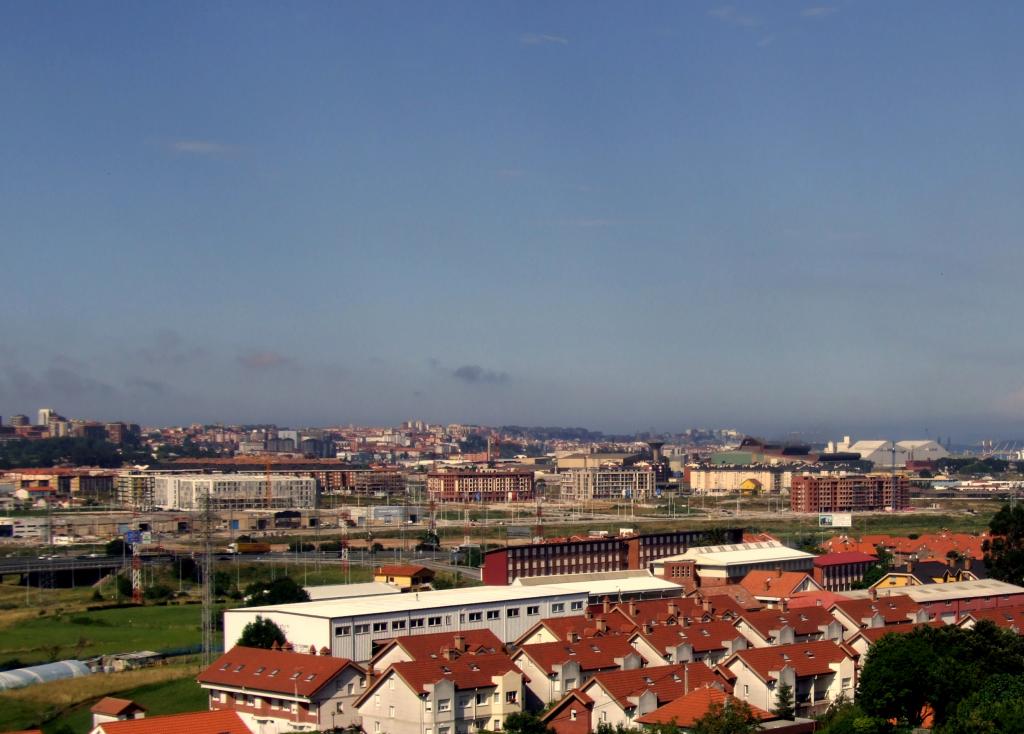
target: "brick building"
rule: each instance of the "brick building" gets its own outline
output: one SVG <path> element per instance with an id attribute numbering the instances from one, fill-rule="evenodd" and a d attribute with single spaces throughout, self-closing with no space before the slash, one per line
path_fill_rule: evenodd
<path id="1" fill-rule="evenodd" d="M 905 477 L 888 474 L 840 474 L 793 475 L 790 495 L 791 509 L 795 512 L 815 513 L 826 512 L 874 511 L 887 509 L 900 510 L 909 508 L 909 480 Z"/>
<path id="2" fill-rule="evenodd" d="M 531 470 L 507 469 L 469 470 L 461 469 L 431 472 L 427 476 L 427 491 L 430 499 L 442 502 L 502 502 L 532 500 L 534 496 L 534 474 Z"/>
<path id="3" fill-rule="evenodd" d="M 488 551 L 484 557 L 482 580 L 489 585 L 506 585 L 518 578 L 584 573 L 647 569 L 655 560 L 683 553 L 690 547 L 705 542 L 705 532 L 698 530 L 681 530 L 660 533 L 614 537 L 572 539 L 521 546 L 511 546 Z M 742 539 L 742 528 L 725 529 L 726 543 L 739 543 Z"/>

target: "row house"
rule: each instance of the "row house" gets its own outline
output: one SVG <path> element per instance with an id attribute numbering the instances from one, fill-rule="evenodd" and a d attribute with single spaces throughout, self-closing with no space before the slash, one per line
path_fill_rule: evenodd
<path id="1" fill-rule="evenodd" d="M 905 634 L 910 633 L 923 626 L 943 627 L 947 625 L 939 621 L 921 623 L 915 622 L 877 627 L 870 627 L 859 630 L 845 640 L 844 647 L 852 653 L 859 664 L 863 659 L 869 649 L 883 637 L 890 634 Z"/>
<path id="2" fill-rule="evenodd" d="M 355 703 L 362 722 L 362 730 L 368 734 L 470 734 L 483 731 L 501 731 L 509 714 L 522 712 L 525 695 L 525 676 L 504 653 L 461 656 L 452 660 L 420 660 L 395 663 L 378 677 L 374 676 L 366 691 Z"/>
<path id="3" fill-rule="evenodd" d="M 709 666 L 713 666 L 735 652 L 748 647 L 748 641 L 732 622 L 715 620 L 690 624 L 646 626 L 629 637 L 631 644 L 645 659 L 652 660 L 659 658 L 668 663 L 702 662 Z"/>
<path id="4" fill-rule="evenodd" d="M 736 629 L 756 648 L 795 643 L 823 640 L 842 641 L 844 634 L 844 626 L 823 607 L 807 607 L 790 610 L 784 606 L 782 609 L 768 609 L 743 614 L 735 624 Z"/>
<path id="5" fill-rule="evenodd" d="M 1020 634 L 1024 633 L 1024 605 L 1015 607 L 1009 607 L 985 609 L 972 611 L 961 617 L 957 624 L 963 627 L 972 628 L 979 621 L 989 621 L 1001 628 Z"/>
<path id="6" fill-rule="evenodd" d="M 593 617 L 589 612 L 587 614 L 560 618 L 549 618 L 542 620 L 531 627 L 513 643 L 516 648 L 529 645 L 561 641 L 570 642 L 612 634 L 628 634 L 636 629 L 636 625 L 623 619 L 617 615 Z"/>
<path id="7" fill-rule="evenodd" d="M 228 710 L 237 713 L 253 731 L 269 734 L 284 732 L 318 731 L 331 727 L 346 727 L 359 724 L 353 704 L 363 691 L 365 684 L 365 670 L 348 659 L 330 657 L 325 649 L 318 655 L 236 646 L 221 656 L 197 676 L 200 686 L 209 692 L 209 706 L 211 710 Z"/>
<path id="8" fill-rule="evenodd" d="M 715 707 L 724 708 L 740 704 L 736 697 L 714 686 L 708 686 L 693 691 L 670 702 L 653 712 L 644 715 L 637 720 L 646 728 L 655 728 L 669 726 L 688 731 Z M 749 706 L 751 714 L 760 725 L 762 731 L 769 731 L 773 734 L 812 734 L 816 727 L 816 722 L 808 719 L 785 720 L 774 714 L 756 706 Z"/>
<path id="9" fill-rule="evenodd" d="M 542 721 L 560 734 L 573 734 L 577 732 L 590 732 L 602 725 L 613 727 L 635 728 L 639 717 L 697 688 L 712 685 L 723 685 L 721 677 L 704 664 L 666 666 L 650 669 L 621 670 L 597 674 L 584 685 L 571 691 L 542 716 Z"/>
<path id="10" fill-rule="evenodd" d="M 642 668 L 648 662 L 633 648 L 626 635 L 609 636 L 572 643 L 559 641 L 555 642 L 525 645 L 513 654 L 512 660 L 526 676 L 529 696 L 529 708 L 537 710 L 562 697 L 564 693 L 583 684 L 597 673 L 614 670 Z"/>
<path id="11" fill-rule="evenodd" d="M 749 704 L 767 710 L 772 710 L 777 704 L 777 691 L 780 686 L 787 683 L 792 689 L 798 713 L 802 715 L 819 713 L 840 696 L 853 700 L 855 684 L 855 662 L 852 655 L 835 642 L 824 640 L 771 647 L 755 648 L 737 652 L 719 666 L 732 683 L 734 695 Z"/>
<path id="12" fill-rule="evenodd" d="M 106 721 L 98 723 L 90 730 L 90 734 L 177 734 L 182 731 L 191 734 L 251 734 L 258 729 L 251 729 L 236 712 L 224 710 L 193 712 L 143 718 Z"/>
<path id="13" fill-rule="evenodd" d="M 504 652 L 504 647 L 499 638 L 488 629 L 472 629 L 459 632 L 447 632 L 397 637 L 382 646 L 369 664 L 370 669 L 380 671 L 387 670 L 393 663 L 423 660 L 453 659 L 467 654 L 474 655 L 500 653 Z"/>
<path id="14" fill-rule="evenodd" d="M 834 601 L 829 609 L 830 613 L 845 629 L 844 637 L 848 638 L 860 629 L 904 624 L 908 622 L 921 623 L 929 620 L 929 614 L 908 596 L 896 595 L 879 599 L 874 597 L 859 599 L 847 599 Z"/>

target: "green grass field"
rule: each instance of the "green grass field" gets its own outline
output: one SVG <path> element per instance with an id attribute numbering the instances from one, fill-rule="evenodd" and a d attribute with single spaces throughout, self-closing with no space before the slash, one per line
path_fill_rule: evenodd
<path id="1" fill-rule="evenodd" d="M 151 684 L 119 692 L 117 696 L 135 701 L 147 709 L 147 716 L 161 715 L 204 710 L 208 707 L 207 694 L 196 682 L 192 676 L 167 682 Z M 83 734 L 91 729 L 91 715 L 90 708 L 96 700 L 90 700 L 75 707 L 46 723 L 43 728 L 45 734 L 52 734 L 69 729 L 76 734 Z"/>

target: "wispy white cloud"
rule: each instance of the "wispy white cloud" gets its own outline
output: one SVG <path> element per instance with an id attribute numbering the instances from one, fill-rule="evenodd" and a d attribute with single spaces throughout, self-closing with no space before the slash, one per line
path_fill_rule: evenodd
<path id="1" fill-rule="evenodd" d="M 709 16 L 727 24 L 750 28 L 755 27 L 759 25 L 759 21 L 753 16 L 738 10 L 733 6 L 727 5 L 717 7 L 708 11 Z"/>
<path id="2" fill-rule="evenodd" d="M 820 19 L 829 16 L 838 12 L 838 8 L 834 6 L 812 6 L 803 9 L 800 14 L 803 18 Z"/>
<path id="3" fill-rule="evenodd" d="M 542 45 L 546 44 L 565 45 L 569 45 L 569 39 L 563 36 L 543 33 L 524 33 L 519 38 L 521 43 L 527 45 Z"/>
<path id="4" fill-rule="evenodd" d="M 219 142 L 207 140 L 190 140 L 184 139 L 171 142 L 171 147 L 175 152 L 188 154 L 201 155 L 223 155 L 234 151 L 234 147 Z"/>

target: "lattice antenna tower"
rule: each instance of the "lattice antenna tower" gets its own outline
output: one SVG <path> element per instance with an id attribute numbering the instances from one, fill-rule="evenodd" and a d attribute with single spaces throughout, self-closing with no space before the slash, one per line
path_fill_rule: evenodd
<path id="1" fill-rule="evenodd" d="M 202 521 L 201 540 L 202 544 L 201 563 L 202 597 L 202 663 L 204 667 L 209 666 L 213 661 L 215 641 L 213 591 L 214 575 L 212 545 L 213 518 L 212 513 L 212 498 L 208 491 L 204 496 L 202 502 Z"/>

